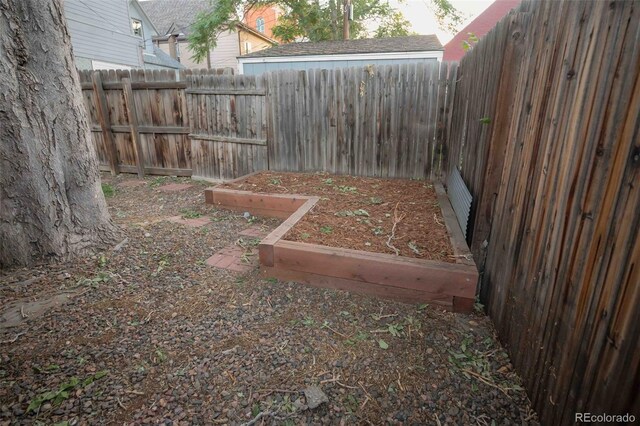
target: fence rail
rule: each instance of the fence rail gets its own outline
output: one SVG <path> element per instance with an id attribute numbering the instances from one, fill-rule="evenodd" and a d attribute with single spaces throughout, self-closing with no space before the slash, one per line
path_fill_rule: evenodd
<path id="1" fill-rule="evenodd" d="M 482 269 L 482 295 L 501 339 L 508 347 L 515 367 L 523 377 L 542 424 L 571 424 L 576 412 L 640 414 L 639 378 L 640 374 L 640 160 L 640 26 L 638 2 L 631 1 L 526 1 L 506 17 L 465 56 L 454 73 L 456 81 L 451 129 L 447 147 L 447 170 L 457 167 L 474 197 L 469 238 L 475 259 Z"/>

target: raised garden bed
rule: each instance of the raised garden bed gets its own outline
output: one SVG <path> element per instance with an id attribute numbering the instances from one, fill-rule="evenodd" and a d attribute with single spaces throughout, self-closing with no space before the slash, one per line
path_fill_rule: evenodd
<path id="1" fill-rule="evenodd" d="M 260 172 L 206 190 L 206 202 L 226 208 L 256 215 L 287 219 L 259 244 L 260 262 L 265 275 L 324 287 L 342 289 L 412 302 L 429 302 L 441 304 L 457 311 L 469 311 L 473 305 L 478 274 L 446 195 L 440 185 L 423 181 L 391 180 L 312 174 Z"/>

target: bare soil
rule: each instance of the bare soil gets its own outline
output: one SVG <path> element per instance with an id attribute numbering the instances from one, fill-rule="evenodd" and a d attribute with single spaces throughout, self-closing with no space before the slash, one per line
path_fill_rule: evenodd
<path id="1" fill-rule="evenodd" d="M 177 425 L 243 424 L 257 419 L 253 424 L 478 424 L 537 424 L 526 395 L 504 349 L 498 344 L 490 320 L 482 315 L 459 315 L 430 306 L 417 306 L 261 278 L 257 270 L 242 275 L 208 266 L 203 261 L 220 249 L 239 242 L 239 232 L 257 224 L 269 231 L 280 223 L 274 220 L 252 219 L 205 204 L 202 184 L 185 179 L 147 178 L 138 186 L 133 176 L 102 177 L 116 192 L 107 199 L 112 216 L 128 239 L 118 248 L 68 262 L 0 271 L 0 317 L 8 319 L 0 324 L 0 425 L 60 424 Z M 210 217 L 212 222 L 198 229 L 165 220 L 176 215 Z M 303 390 L 317 385 L 329 401 L 311 410 Z M 159 186 L 170 181 L 195 185 L 179 192 L 162 192 Z M 17 322 L 15 308 L 24 306 Z M 40 302 L 36 309 L 26 302 Z"/>
<path id="2" fill-rule="evenodd" d="M 381 179 L 334 175 L 323 173 L 304 174 L 300 173 L 262 172 L 223 186 L 230 188 L 261 193 L 295 194 L 321 197 L 317 205 L 285 235 L 285 240 L 313 243 L 327 246 L 353 249 L 379 253 L 397 254 L 402 256 L 450 262 L 456 261 L 435 191 L 431 183 L 419 180 Z"/>

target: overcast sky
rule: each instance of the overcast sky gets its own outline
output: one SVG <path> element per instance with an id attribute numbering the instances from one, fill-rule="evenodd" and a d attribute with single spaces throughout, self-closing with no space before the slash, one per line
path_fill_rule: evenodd
<path id="1" fill-rule="evenodd" d="M 389 0 L 390 4 L 400 10 L 411 23 L 414 31 L 420 34 L 436 34 L 443 45 L 451 39 L 455 34 L 450 34 L 439 29 L 431 11 L 429 8 L 430 0 L 407 0 L 401 3 L 396 0 Z M 450 0 L 453 5 L 466 17 L 465 22 L 457 29 L 460 30 L 490 5 L 495 0 Z"/>

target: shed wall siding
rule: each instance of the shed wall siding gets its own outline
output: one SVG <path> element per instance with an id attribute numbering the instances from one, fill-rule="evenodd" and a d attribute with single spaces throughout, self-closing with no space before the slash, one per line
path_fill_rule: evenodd
<path id="1" fill-rule="evenodd" d="M 246 75 L 258 75 L 267 72 L 282 70 L 299 70 L 322 69 L 332 69 L 350 67 L 360 67 L 370 65 L 388 65 L 410 63 L 434 63 L 438 60 L 432 58 L 418 59 L 411 58 L 403 59 L 397 59 L 392 59 L 355 60 L 314 61 L 288 62 L 248 63 L 243 64 L 243 69 L 242 73 Z"/>
<path id="2" fill-rule="evenodd" d="M 128 0 L 112 0 L 108 2 L 100 0 L 66 0 L 64 4 L 65 13 L 75 56 L 80 58 L 124 65 L 134 67 L 141 67 L 141 62 L 139 43 L 139 39 L 132 35 L 129 15 Z M 87 61 L 79 60 L 78 65 L 87 64 Z"/>

